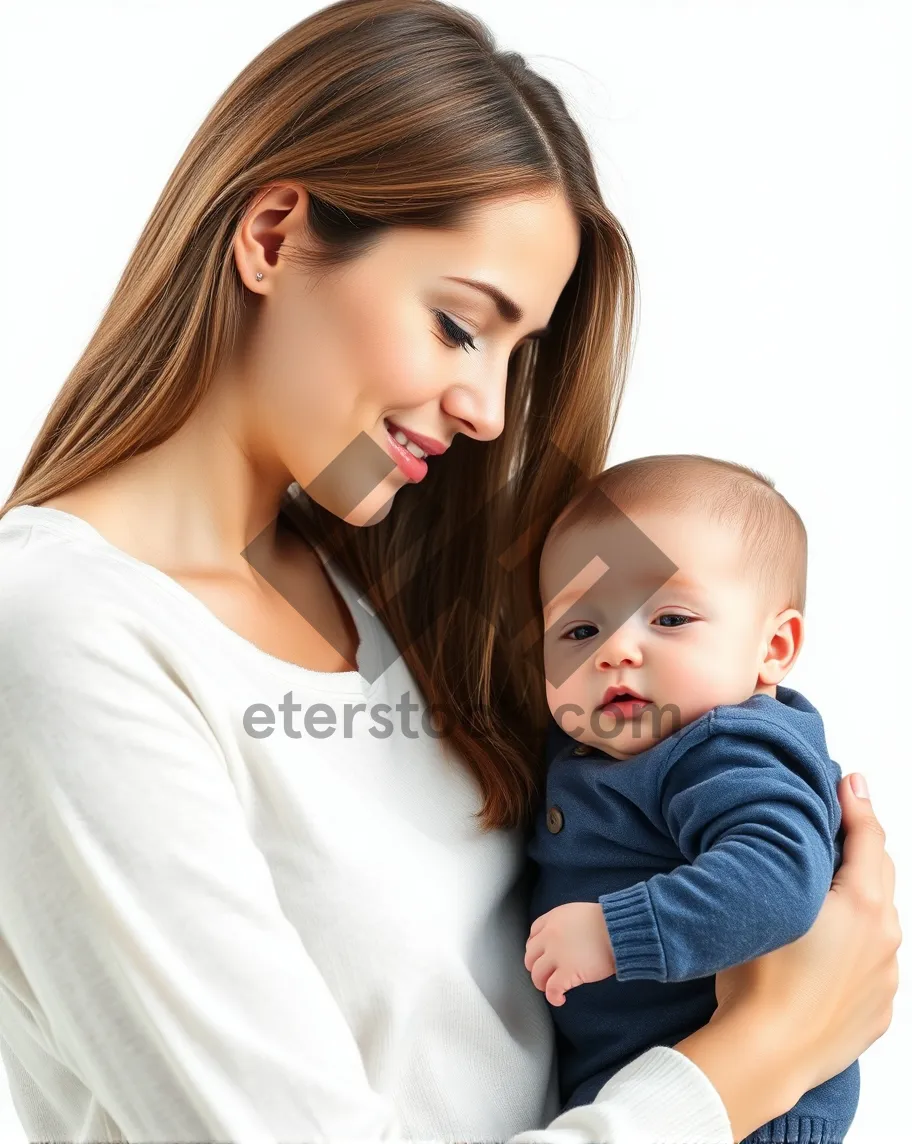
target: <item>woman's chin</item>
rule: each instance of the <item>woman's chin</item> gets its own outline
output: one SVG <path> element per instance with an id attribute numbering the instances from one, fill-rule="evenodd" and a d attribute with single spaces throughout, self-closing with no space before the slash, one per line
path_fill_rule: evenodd
<path id="1" fill-rule="evenodd" d="M 380 523 L 390 512 L 398 487 L 391 488 L 387 487 L 379 486 L 343 518 L 345 522 L 357 527 L 367 527 Z"/>

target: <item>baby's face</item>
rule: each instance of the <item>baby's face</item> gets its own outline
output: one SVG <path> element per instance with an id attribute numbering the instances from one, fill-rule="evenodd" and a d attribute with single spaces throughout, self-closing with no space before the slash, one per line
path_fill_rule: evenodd
<path id="1" fill-rule="evenodd" d="M 757 679 L 775 627 L 775 613 L 760 605 L 756 584 L 740 570 L 741 542 L 736 531 L 708 520 L 699 511 L 668 513 L 653 510 L 625 514 L 679 570 L 619 626 L 618 600 L 636 591 L 636 583 L 649 569 L 610 570 L 596 553 L 611 553 L 613 531 L 620 545 L 623 529 L 613 523 L 574 526 L 556 542 L 545 545 L 540 580 L 544 613 L 544 666 L 549 709 L 560 726 L 573 737 L 621 760 L 640 753 L 719 704 L 739 703 L 757 692 L 775 695 L 775 687 Z M 612 687 L 631 688 L 644 702 L 605 706 L 606 691 Z"/>

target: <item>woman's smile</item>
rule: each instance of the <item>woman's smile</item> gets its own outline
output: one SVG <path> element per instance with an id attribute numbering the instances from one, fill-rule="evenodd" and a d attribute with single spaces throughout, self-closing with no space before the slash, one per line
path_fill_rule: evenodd
<path id="1" fill-rule="evenodd" d="M 448 447 L 435 439 L 426 437 L 413 431 L 404 429 L 387 418 L 383 421 L 387 432 L 387 447 L 390 454 L 406 477 L 412 482 L 416 483 L 423 479 L 428 470 L 426 459 L 427 455 L 443 453 Z"/>

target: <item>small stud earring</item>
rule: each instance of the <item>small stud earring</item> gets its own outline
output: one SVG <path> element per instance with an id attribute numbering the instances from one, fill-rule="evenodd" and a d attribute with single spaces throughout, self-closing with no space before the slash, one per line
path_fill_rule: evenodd
<path id="1" fill-rule="evenodd" d="M 263 273 L 261 272 L 257 272 L 255 277 L 256 277 L 257 282 L 263 279 Z"/>

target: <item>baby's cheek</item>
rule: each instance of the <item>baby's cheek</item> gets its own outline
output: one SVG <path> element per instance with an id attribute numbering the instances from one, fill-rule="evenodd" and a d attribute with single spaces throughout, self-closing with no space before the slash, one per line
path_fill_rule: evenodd
<path id="1" fill-rule="evenodd" d="M 726 679 L 726 673 L 716 664 L 693 662 L 687 672 L 683 673 L 675 690 L 673 705 L 680 710 L 681 724 L 685 725 L 695 720 L 716 706 L 729 701 L 727 696 L 731 690 L 731 682 Z"/>
<path id="2" fill-rule="evenodd" d="M 582 701 L 581 686 L 571 678 L 557 687 L 548 681 L 547 668 L 546 664 L 546 690 L 547 702 L 552 715 L 561 727 L 568 732 L 572 732 L 573 728 L 579 726 L 582 718 L 580 712 L 585 713 L 585 706 Z"/>

